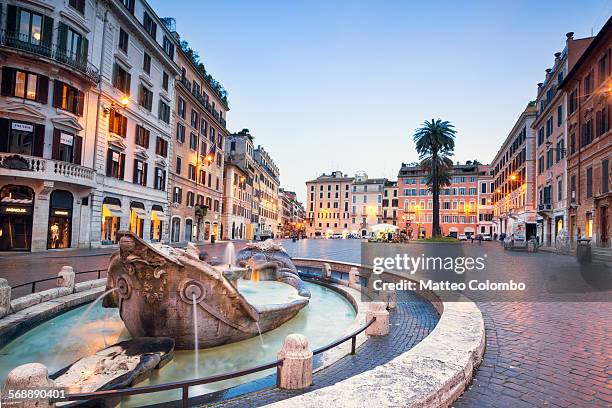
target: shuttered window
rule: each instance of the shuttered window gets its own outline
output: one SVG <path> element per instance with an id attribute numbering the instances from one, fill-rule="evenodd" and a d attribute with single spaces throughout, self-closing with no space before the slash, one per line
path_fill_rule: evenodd
<path id="1" fill-rule="evenodd" d="M 11 96 L 36 101 L 45 104 L 48 102 L 48 98 L 49 78 L 43 75 L 21 70 L 15 68 L 4 66 L 2 69 L 2 77 L 1 92 L 3 96 Z"/>
<path id="2" fill-rule="evenodd" d="M 84 93 L 73 87 L 59 80 L 55 80 L 54 85 L 53 106 L 80 116 L 83 116 L 84 98 Z"/>

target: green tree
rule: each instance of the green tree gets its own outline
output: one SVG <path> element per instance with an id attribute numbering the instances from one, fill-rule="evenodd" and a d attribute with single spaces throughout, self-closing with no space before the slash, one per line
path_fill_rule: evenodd
<path id="1" fill-rule="evenodd" d="M 426 121 L 415 132 L 413 137 L 416 145 L 416 150 L 419 154 L 421 168 L 427 173 L 426 180 L 433 197 L 433 224 L 432 235 L 436 237 L 441 236 L 440 219 L 440 206 L 439 201 L 440 189 L 450 184 L 451 180 L 451 172 L 454 164 L 450 158 L 453 154 L 455 143 L 455 133 L 454 126 L 447 121 L 437 120 L 432 119 L 430 122 Z"/>

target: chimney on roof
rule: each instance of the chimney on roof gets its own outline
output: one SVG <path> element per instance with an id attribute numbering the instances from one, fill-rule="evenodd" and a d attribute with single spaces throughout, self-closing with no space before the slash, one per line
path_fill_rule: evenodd
<path id="1" fill-rule="evenodd" d="M 566 33 L 566 36 L 568 40 L 571 39 L 573 39 L 574 33 L 575 32 L 570 32 Z"/>

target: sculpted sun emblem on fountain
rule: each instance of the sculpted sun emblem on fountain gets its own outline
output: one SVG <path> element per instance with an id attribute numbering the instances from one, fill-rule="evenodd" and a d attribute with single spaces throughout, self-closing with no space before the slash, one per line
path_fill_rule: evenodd
<path id="1" fill-rule="evenodd" d="M 137 246 L 134 238 L 128 235 L 121 236 L 119 244 L 119 262 L 125 269 L 128 275 L 137 277 L 141 285 L 140 289 L 145 300 L 149 303 L 153 303 L 158 302 L 163 299 L 167 284 L 167 273 L 163 268 L 166 264 L 166 260 L 162 257 L 150 251 L 148 247 Z M 118 287 L 123 289 L 126 296 L 129 292 L 129 286 L 124 278 L 122 282 Z"/>

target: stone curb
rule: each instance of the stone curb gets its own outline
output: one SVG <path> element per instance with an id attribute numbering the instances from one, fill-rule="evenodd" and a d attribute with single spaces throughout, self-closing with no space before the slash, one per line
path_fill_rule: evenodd
<path id="1" fill-rule="evenodd" d="M 105 288 L 104 283 L 106 279 L 101 279 L 80 283 L 75 285 L 75 293 L 49 300 L 42 303 L 38 303 L 6 316 L 0 320 L 0 348 L 5 346 L 17 337 L 36 326 L 57 315 L 85 303 L 91 302 L 104 292 Z"/>
<path id="2" fill-rule="evenodd" d="M 475 303 L 464 297 L 454 302 L 435 302 L 436 293 L 429 293 L 428 300 L 432 301 L 441 314 L 440 320 L 433 331 L 422 341 L 409 351 L 380 366 L 339 382 L 333 385 L 268 405 L 269 407 L 324 406 L 352 407 L 361 406 L 392 407 L 448 407 L 461 395 L 471 382 L 474 372 L 483 359 L 485 344 L 485 329 L 482 314 Z"/>

